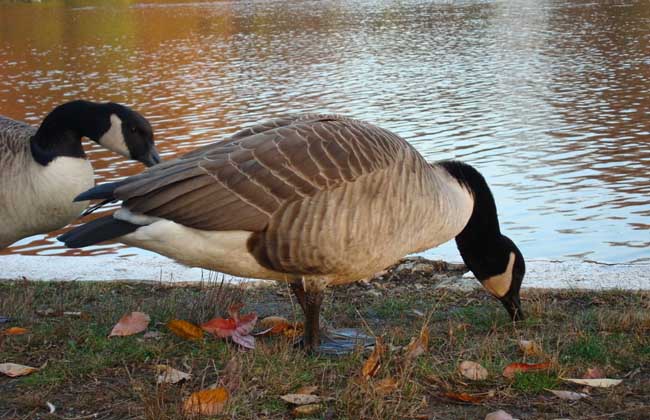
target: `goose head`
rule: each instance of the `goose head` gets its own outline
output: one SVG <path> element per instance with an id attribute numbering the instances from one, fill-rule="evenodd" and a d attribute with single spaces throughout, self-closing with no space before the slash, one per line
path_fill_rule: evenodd
<path id="1" fill-rule="evenodd" d="M 471 268 L 477 278 L 486 290 L 501 301 L 513 321 L 523 320 L 524 316 L 521 306 L 520 297 L 520 288 L 525 275 L 525 261 L 523 255 L 511 239 L 506 236 L 501 235 L 493 246 L 492 250 L 484 250 L 484 258 L 478 258 Z"/>
<path id="2" fill-rule="evenodd" d="M 144 117 L 126 106 L 114 103 L 100 104 L 97 118 L 92 125 L 86 123 L 86 136 L 104 147 L 129 159 L 138 160 L 148 167 L 155 165 L 161 161 L 154 144 L 152 127 Z"/>

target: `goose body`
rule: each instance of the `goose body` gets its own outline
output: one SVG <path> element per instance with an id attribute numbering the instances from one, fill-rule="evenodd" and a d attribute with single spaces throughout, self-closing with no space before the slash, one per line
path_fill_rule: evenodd
<path id="1" fill-rule="evenodd" d="M 45 120 L 40 129 L 24 123 L 0 116 L 0 249 L 18 240 L 35 234 L 44 233 L 60 228 L 74 220 L 87 206 L 88 202 L 74 202 L 75 197 L 94 185 L 93 170 L 83 151 L 81 144 L 81 136 L 91 136 L 102 145 L 132 159 L 131 149 L 143 148 L 143 153 L 137 158 L 149 165 L 158 159 L 153 144 L 151 129 L 145 119 L 127 108 L 116 104 L 92 104 L 81 100 L 59 106 Z M 130 133 L 125 136 L 118 129 L 123 120 L 139 127 L 144 133 Z M 82 123 L 76 119 L 86 119 Z"/>
<path id="2" fill-rule="evenodd" d="M 319 299 L 315 297 L 327 286 L 347 283 L 366 278 L 392 264 L 404 255 L 435 247 L 455 237 L 467 263 L 486 280 L 491 279 L 490 289 L 515 317 L 519 310 L 519 285 L 523 276 L 523 258 L 512 242 L 500 234 L 493 198 L 483 178 L 470 166 L 454 162 L 427 163 L 415 149 L 399 136 L 371 124 L 334 115 L 315 115 L 307 114 L 273 120 L 239 132 L 227 140 L 203 147 L 175 160 L 164 163 L 123 181 L 99 186 L 81 195 L 78 200 L 99 199 L 122 199 L 122 207 L 113 214 L 81 226 L 59 238 L 71 247 L 80 247 L 112 239 L 160 253 L 186 264 L 242 276 L 290 282 L 317 336 Z M 511 257 L 516 265 L 507 270 Z M 499 249 L 492 249 L 492 243 L 499 243 Z M 494 237 L 482 238 L 483 231 Z"/>

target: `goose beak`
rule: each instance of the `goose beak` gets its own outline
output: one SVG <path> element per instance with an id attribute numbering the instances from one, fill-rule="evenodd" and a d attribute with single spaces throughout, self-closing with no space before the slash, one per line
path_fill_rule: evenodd
<path id="1" fill-rule="evenodd" d="M 161 162 L 161 159 L 155 147 L 151 147 L 151 148 L 148 153 L 144 155 L 141 159 L 139 159 L 145 166 L 150 167 L 151 167 Z"/>

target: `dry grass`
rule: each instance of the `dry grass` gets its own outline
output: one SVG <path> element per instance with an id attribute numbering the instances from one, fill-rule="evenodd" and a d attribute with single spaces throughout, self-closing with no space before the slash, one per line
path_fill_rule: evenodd
<path id="1" fill-rule="evenodd" d="M 301 318 L 283 285 L 245 289 L 224 285 L 217 278 L 195 286 L 173 287 L 164 284 L 90 283 L 33 283 L 22 281 L 0 284 L 0 315 L 15 318 L 11 324 L 30 328 L 30 335 L 0 338 L 0 363 L 7 361 L 45 367 L 35 374 L 19 379 L 0 378 L 0 418 L 17 419 L 182 419 L 182 402 L 190 393 L 224 381 L 234 390 L 222 418 L 245 419 L 292 419 L 291 408 L 278 397 L 306 385 L 318 385 L 318 394 L 328 399 L 317 418 L 380 419 L 481 419 L 490 411 L 503 409 L 522 419 L 578 418 L 647 419 L 650 405 L 650 314 L 648 293 L 548 291 L 527 291 L 523 300 L 529 319 L 513 326 L 503 309 L 482 291 L 458 292 L 435 288 L 443 275 L 435 274 L 406 279 L 391 275 L 373 285 L 357 285 L 333 290 L 326 299 L 325 317 L 330 324 L 341 327 L 359 327 L 383 336 L 390 348 L 377 375 L 368 381 L 361 379 L 360 369 L 368 355 L 360 352 L 337 358 L 305 355 L 285 339 L 274 337 L 259 339 L 255 351 L 243 352 L 228 342 L 212 339 L 192 343 L 173 336 L 163 324 L 174 317 L 199 323 L 223 312 L 230 302 L 241 300 L 247 304 L 243 311 L 256 310 L 260 316 L 276 315 Z M 575 402 L 560 401 L 544 389 L 581 389 L 562 382 L 559 377 L 579 377 L 590 367 L 599 367 L 608 377 L 626 378 L 621 386 L 605 390 L 592 389 L 591 398 Z M 140 309 L 152 315 L 150 330 L 162 332 L 161 340 L 143 340 L 140 336 L 110 339 L 105 336 L 122 313 Z M 191 381 L 177 385 L 156 385 L 152 366 L 163 363 L 193 374 Z M 537 362 L 550 359 L 554 365 L 547 371 L 518 375 L 513 381 L 500 376 L 508 362 Z M 425 324 L 430 335 L 429 352 L 412 361 L 405 360 L 402 348 Z M 472 382 L 457 373 L 462 360 L 476 360 L 489 370 L 488 379 Z M 534 340 L 542 346 L 546 356 L 524 357 L 516 344 L 519 338 Z M 446 392 L 465 392 L 481 398 L 481 403 L 461 403 L 445 397 Z M 56 315 L 66 311 L 82 311 L 84 316 L 38 316 L 50 307 Z M 387 378 L 396 381 L 396 389 L 386 394 L 376 385 Z M 45 402 L 52 402 L 58 412 L 48 416 Z"/>

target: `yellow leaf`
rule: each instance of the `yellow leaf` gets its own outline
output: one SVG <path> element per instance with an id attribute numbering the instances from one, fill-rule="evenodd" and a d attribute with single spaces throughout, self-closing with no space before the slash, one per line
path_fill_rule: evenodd
<path id="1" fill-rule="evenodd" d="M 182 320 L 171 320 L 166 324 L 167 328 L 171 330 L 174 334 L 182 338 L 190 340 L 197 340 L 202 339 L 204 335 L 204 331 L 199 327 L 189 322 Z"/>
<path id="2" fill-rule="evenodd" d="M 28 331 L 27 329 L 20 327 L 12 327 L 0 332 L 0 335 L 21 335 L 27 333 Z"/>
<path id="3" fill-rule="evenodd" d="M 308 405 L 303 405 L 296 407 L 292 410 L 292 414 L 296 417 L 310 416 L 308 417 L 314 416 L 323 410 L 323 406 L 320 404 L 306 404 Z"/>
<path id="4" fill-rule="evenodd" d="M 12 363 L 0 363 L 0 373 L 1 373 L 10 377 L 18 377 L 27 375 L 34 372 L 38 370 L 38 368 Z"/>
<path id="5" fill-rule="evenodd" d="M 367 380 L 368 379 L 376 375 L 379 370 L 381 366 L 381 358 L 385 352 L 385 348 L 381 337 L 377 337 L 374 349 L 370 356 L 363 365 L 361 373 L 363 378 Z"/>
<path id="6" fill-rule="evenodd" d="M 123 316 L 113 328 L 108 337 L 117 336 L 128 336 L 136 334 L 146 330 L 150 321 L 150 317 L 146 313 L 140 312 L 133 312 Z"/>
<path id="7" fill-rule="evenodd" d="M 189 414 L 211 416 L 217 415 L 222 412 L 229 397 L 229 393 L 227 389 L 223 387 L 219 387 L 219 388 L 204 390 L 193 393 L 184 403 L 184 413 Z"/>

